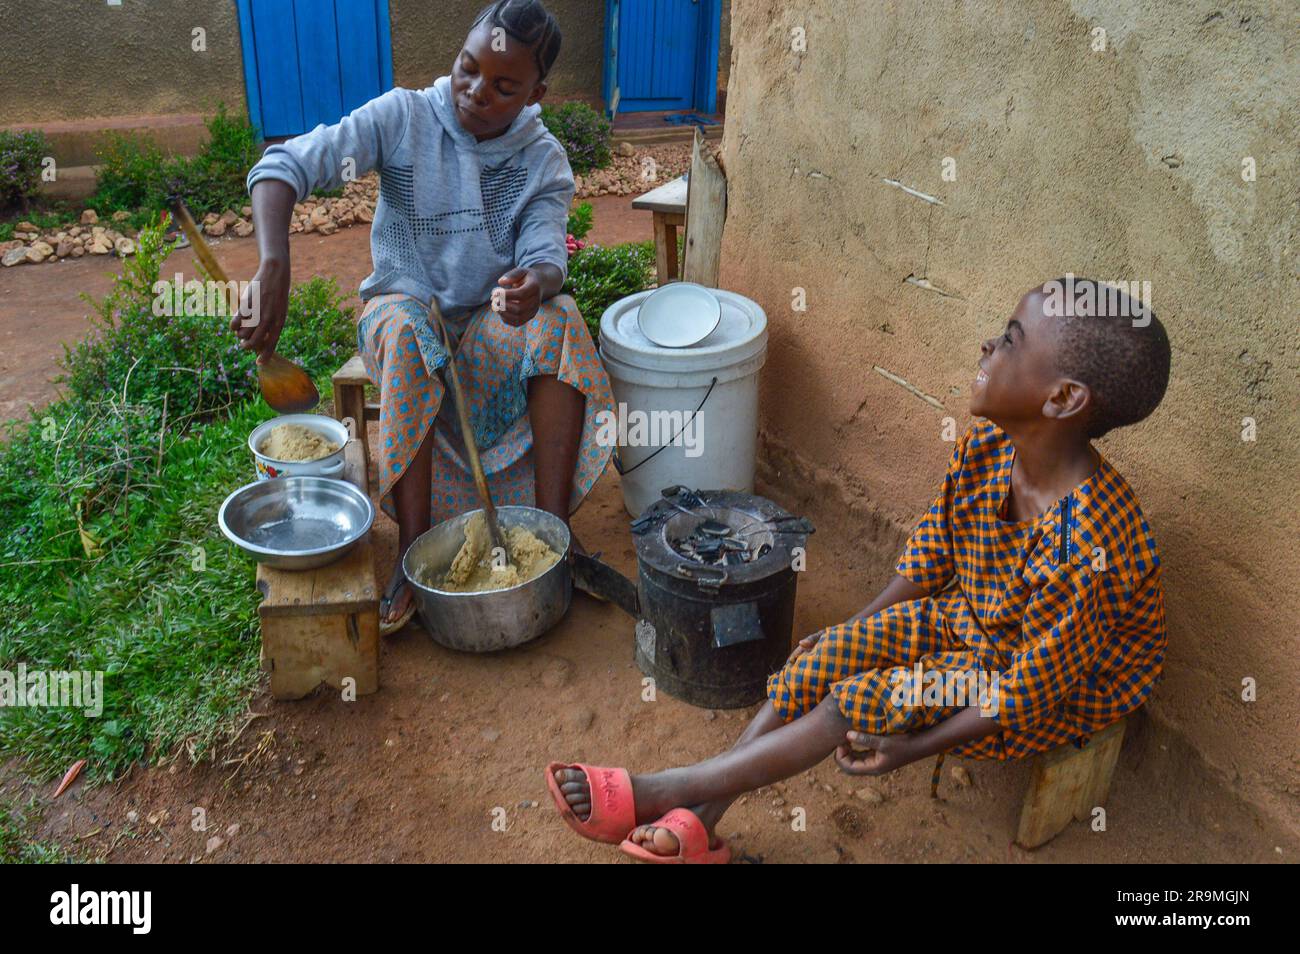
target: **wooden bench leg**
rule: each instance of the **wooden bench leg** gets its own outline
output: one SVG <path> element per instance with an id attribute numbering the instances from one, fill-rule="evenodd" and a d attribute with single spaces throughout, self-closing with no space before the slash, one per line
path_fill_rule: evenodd
<path id="1" fill-rule="evenodd" d="M 1085 748 L 1079 749 L 1067 745 L 1041 755 L 1034 762 L 1032 780 L 1023 805 L 1016 842 L 1027 850 L 1039 847 L 1057 835 L 1073 820 L 1088 821 L 1095 808 L 1105 803 L 1124 735 L 1125 719 L 1092 736 Z"/>
<path id="2" fill-rule="evenodd" d="M 354 422 L 353 436 L 359 440 L 368 459 L 369 450 L 368 443 L 365 397 L 365 385 L 367 380 L 363 366 L 359 356 L 354 356 L 332 376 L 334 395 L 335 417 L 341 421 L 346 418 L 352 418 Z"/>

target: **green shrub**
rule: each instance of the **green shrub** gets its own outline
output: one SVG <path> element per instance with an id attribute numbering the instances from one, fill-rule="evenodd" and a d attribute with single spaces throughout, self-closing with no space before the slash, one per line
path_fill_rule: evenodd
<path id="1" fill-rule="evenodd" d="M 593 245 L 574 253 L 569 259 L 569 276 L 563 291 L 573 296 L 594 338 L 598 339 L 600 318 L 606 308 L 619 299 L 644 290 L 652 284 L 655 257 L 653 241 L 629 243 L 607 247 Z"/>
<path id="2" fill-rule="evenodd" d="M 160 408 L 165 395 L 172 419 L 201 421 L 256 396 L 258 388 L 253 354 L 239 348 L 228 326 L 230 297 L 218 285 L 205 288 L 189 282 L 178 286 L 172 276 L 161 277 L 162 264 L 174 245 L 163 238 L 166 219 L 161 217 L 139 232 L 136 255 L 123 260 L 123 272 L 106 298 L 91 301 L 93 333 L 77 345 L 65 349 L 62 382 L 72 400 L 91 404 L 106 393 L 123 394 L 126 400 Z M 342 298 L 334 280 L 317 277 L 292 289 L 286 326 L 276 350 L 314 376 L 331 374 L 350 354 L 356 338 L 350 311 L 340 310 Z"/>
<path id="3" fill-rule="evenodd" d="M 584 239 L 593 226 L 593 206 L 587 202 L 583 202 L 575 208 L 571 209 L 567 217 L 566 232 L 578 240 Z"/>
<path id="4" fill-rule="evenodd" d="M 35 130 L 19 132 L 0 130 L 0 211 L 17 208 L 25 212 L 29 209 L 30 199 L 39 192 L 42 159 L 49 155 L 49 147 L 43 133 Z"/>
<path id="5" fill-rule="evenodd" d="M 168 207 L 172 194 L 182 196 L 195 218 L 246 204 L 245 178 L 259 154 L 257 130 L 244 118 L 229 116 L 224 105 L 206 122 L 209 137 L 194 157 L 166 156 L 151 138 L 136 134 L 111 134 L 98 154 L 101 166 L 97 174 L 97 190 L 86 204 L 103 216 L 122 210 L 132 213 L 132 223 L 138 227 Z"/>
<path id="6" fill-rule="evenodd" d="M 608 165 L 611 158 L 611 125 L 608 119 L 583 102 L 567 102 L 557 106 L 543 105 L 541 115 L 543 123 L 565 148 L 573 173 L 580 175 Z"/>

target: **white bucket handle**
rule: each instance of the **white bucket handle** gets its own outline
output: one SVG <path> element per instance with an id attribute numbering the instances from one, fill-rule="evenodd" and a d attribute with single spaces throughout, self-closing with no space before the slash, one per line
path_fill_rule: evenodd
<path id="1" fill-rule="evenodd" d="M 625 470 L 621 461 L 617 447 L 612 454 L 612 461 L 619 475 L 625 476 L 651 460 L 661 452 L 673 444 L 693 421 L 707 401 L 718 381 L 718 377 L 714 376 L 704 396 L 696 409 L 673 437 L 644 459 L 631 467 Z"/>

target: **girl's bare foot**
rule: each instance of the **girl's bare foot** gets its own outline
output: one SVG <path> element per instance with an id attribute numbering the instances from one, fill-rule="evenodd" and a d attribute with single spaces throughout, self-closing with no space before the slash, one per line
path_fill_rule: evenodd
<path id="1" fill-rule="evenodd" d="M 380 608 L 380 623 L 386 625 L 392 625 L 401 619 L 413 604 L 414 595 L 402 569 L 400 557 L 382 597 Z"/>

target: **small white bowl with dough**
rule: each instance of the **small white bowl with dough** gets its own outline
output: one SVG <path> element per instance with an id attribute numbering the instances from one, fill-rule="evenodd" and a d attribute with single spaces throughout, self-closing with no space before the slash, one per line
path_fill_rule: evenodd
<path id="1" fill-rule="evenodd" d="M 346 426 L 335 419 L 317 414 L 289 414 L 276 417 L 254 428 L 247 443 L 254 456 L 258 480 L 295 476 L 313 476 L 339 478 L 344 466 L 344 447 L 349 437 Z"/>

